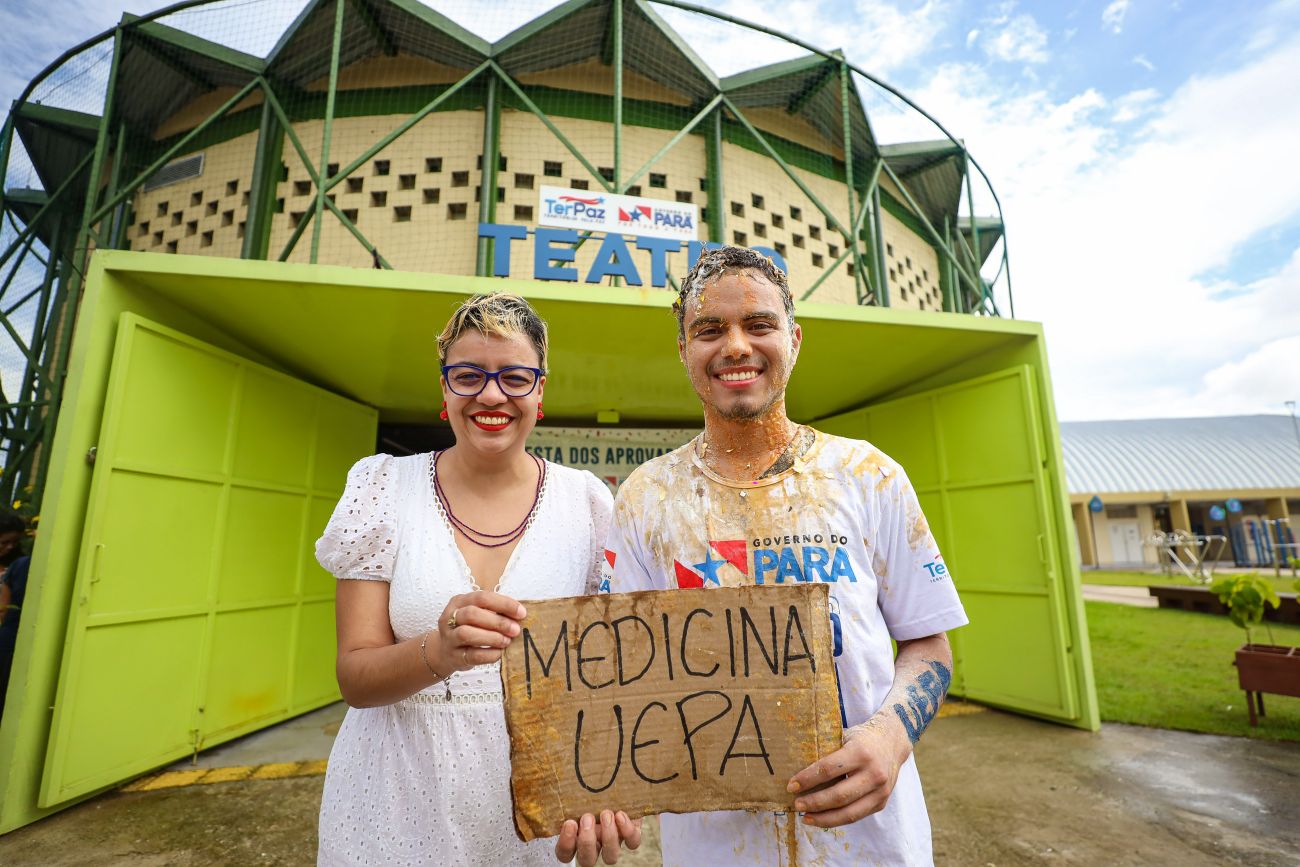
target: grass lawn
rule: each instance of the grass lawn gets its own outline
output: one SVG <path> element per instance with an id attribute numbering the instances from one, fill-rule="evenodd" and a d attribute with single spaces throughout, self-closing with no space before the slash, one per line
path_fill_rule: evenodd
<path id="1" fill-rule="evenodd" d="M 1244 633 L 1224 617 L 1166 609 L 1151 609 L 1099 602 L 1085 602 L 1101 718 L 1108 721 L 1217 734 L 1300 741 L 1300 698 L 1270 695 L 1264 697 L 1266 715 L 1255 730 L 1249 726 L 1244 692 L 1239 689 L 1232 654 L 1244 641 Z M 1300 645 L 1300 627 L 1272 624 L 1273 642 L 1264 628 L 1251 631 L 1255 642 Z"/>
<path id="2" fill-rule="evenodd" d="M 1081 570 L 1081 579 L 1084 584 L 1115 586 L 1142 586 L 1163 585 L 1186 586 L 1203 586 L 1189 580 L 1181 574 L 1165 575 L 1157 572 L 1092 570 Z M 1272 572 L 1260 573 L 1270 581 L 1277 592 L 1296 593 L 1295 581 L 1287 570 L 1280 579 L 1273 576 Z M 1215 574 L 1215 580 L 1235 573 L 1223 572 Z"/>

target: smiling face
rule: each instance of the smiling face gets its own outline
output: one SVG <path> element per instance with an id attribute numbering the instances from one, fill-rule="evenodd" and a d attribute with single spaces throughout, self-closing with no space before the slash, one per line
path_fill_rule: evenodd
<path id="1" fill-rule="evenodd" d="M 749 270 L 725 273 L 687 301 L 683 318 L 684 332 L 679 342 L 679 353 L 693 385 L 706 409 L 727 420 L 761 419 L 783 396 L 796 360 L 801 339 L 801 329 L 787 318 L 781 290 L 760 273 Z"/>
<path id="2" fill-rule="evenodd" d="M 528 435 L 534 427 L 545 382 L 544 375 L 530 394 L 522 397 L 511 397 L 503 393 L 496 380 L 489 380 L 477 396 L 467 397 L 456 394 L 443 378 L 441 382 L 449 420 L 459 446 L 470 448 L 486 455 L 498 455 L 521 449 Z M 516 366 L 538 368 L 542 365 L 537 349 L 528 337 L 522 334 L 506 337 L 467 330 L 446 350 L 446 365 L 471 364 L 490 372 Z"/>

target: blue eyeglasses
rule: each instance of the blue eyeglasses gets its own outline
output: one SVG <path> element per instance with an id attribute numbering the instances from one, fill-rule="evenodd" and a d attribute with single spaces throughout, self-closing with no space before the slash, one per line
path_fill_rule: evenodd
<path id="1" fill-rule="evenodd" d="M 460 396 L 475 397 L 483 391 L 489 381 L 495 380 L 502 393 L 509 397 L 523 397 L 529 395 L 535 388 L 545 372 L 541 369 L 523 366 L 509 366 L 492 373 L 472 364 L 442 365 L 441 372 L 452 392 Z"/>

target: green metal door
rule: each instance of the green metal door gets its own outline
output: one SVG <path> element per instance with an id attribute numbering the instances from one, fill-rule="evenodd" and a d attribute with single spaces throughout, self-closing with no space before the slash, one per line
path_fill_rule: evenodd
<path id="1" fill-rule="evenodd" d="M 1077 576 L 1061 534 L 1065 517 L 1048 467 L 1053 432 L 1040 411 L 1033 368 L 1021 366 L 853 412 L 821 423 L 828 431 L 867 439 L 904 465 L 954 578 L 972 623 L 951 634 L 955 664 L 953 692 L 978 701 L 1086 727 L 1096 727 L 1096 703 Z"/>
<path id="2" fill-rule="evenodd" d="M 351 461 L 373 451 L 377 412 L 134 315 L 122 314 L 106 398 L 41 791 L 40 806 L 51 806 L 337 699 L 334 671 L 333 579 L 315 563 L 311 547 L 339 496 Z"/>

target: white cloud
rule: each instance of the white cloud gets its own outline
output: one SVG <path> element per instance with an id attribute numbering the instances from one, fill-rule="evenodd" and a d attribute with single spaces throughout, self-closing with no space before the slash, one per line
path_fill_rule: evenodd
<path id="1" fill-rule="evenodd" d="M 1001 7 L 998 15 L 985 22 L 985 28 L 979 41 L 986 55 L 992 59 L 1007 62 L 1044 63 L 1050 58 L 1047 49 L 1047 34 L 1030 14 L 1024 13 L 1012 15 L 1014 4 L 1008 3 Z"/>
<path id="2" fill-rule="evenodd" d="M 850 0 L 832 5 L 816 0 L 706 0 L 704 4 L 733 17 L 785 33 L 823 49 L 843 48 L 854 62 L 875 74 L 888 73 L 917 62 L 917 58 L 929 51 L 944 28 L 953 22 L 948 0 L 880 2 L 873 0 Z M 654 10 L 673 25 L 693 49 L 719 74 L 726 75 L 807 53 L 803 49 L 757 32 L 672 7 L 654 6 Z"/>
<path id="3" fill-rule="evenodd" d="M 1216 412 L 1242 414 L 1277 412 L 1286 400 L 1300 400 L 1300 334 L 1268 342 L 1238 360 L 1228 362 L 1204 374 L 1201 387 L 1191 400 L 1215 408 Z"/>
<path id="4" fill-rule="evenodd" d="M 974 65 L 943 66 L 912 96 L 966 141 L 994 181 L 1005 210 L 1018 316 L 1045 322 L 1058 404 L 1063 418 L 1095 418 L 1235 412 L 1243 405 L 1226 399 L 1234 378 L 1207 379 L 1213 370 L 1240 363 L 1265 346 L 1300 335 L 1300 252 L 1269 278 L 1249 284 L 1209 280 L 1202 275 L 1228 264 L 1241 244 L 1300 212 L 1300 173 L 1277 170 L 1276 155 L 1300 139 L 1300 113 L 1276 110 L 1300 89 L 1300 34 L 1232 70 L 1190 78 L 1165 99 L 1140 90 L 1112 100 L 1091 89 L 1060 100 L 1041 89 L 1011 88 Z M 884 141 L 933 136 L 934 130 L 913 118 L 879 112 L 872 118 Z M 976 199 L 979 210 L 992 211 L 991 201 Z"/>
<path id="5" fill-rule="evenodd" d="M 1114 34 L 1118 34 L 1122 32 L 1124 21 L 1129 9 L 1130 0 L 1114 0 L 1103 10 L 1101 18 L 1103 26 Z"/>
<path id="6" fill-rule="evenodd" d="M 1149 72 L 1155 71 L 1156 67 L 1144 54 L 1138 54 L 1133 57 L 1132 62 L 1137 65 L 1145 69 Z"/>
<path id="7" fill-rule="evenodd" d="M 1111 121 L 1116 124 L 1128 123 L 1146 114 L 1160 95 L 1158 91 L 1152 88 L 1145 88 L 1128 93 L 1114 100 Z"/>

